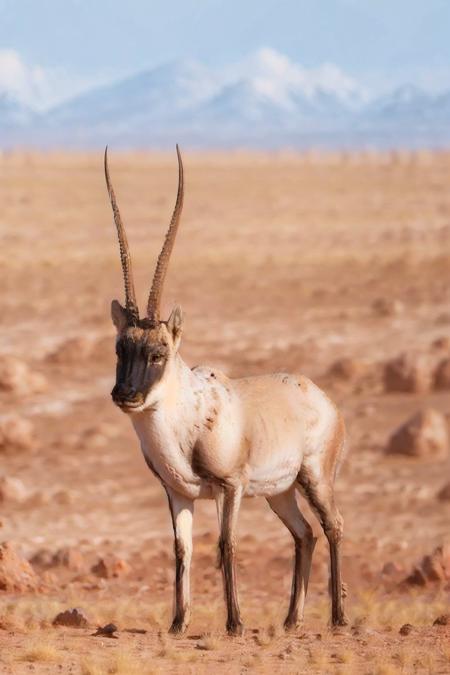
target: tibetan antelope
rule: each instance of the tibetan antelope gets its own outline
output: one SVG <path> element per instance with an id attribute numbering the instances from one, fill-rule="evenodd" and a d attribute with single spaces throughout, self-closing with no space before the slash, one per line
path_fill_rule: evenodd
<path id="1" fill-rule="evenodd" d="M 140 319 L 135 293 L 129 247 L 109 174 L 106 149 L 104 161 L 106 182 L 118 236 L 125 291 L 125 307 L 113 299 L 111 309 L 112 319 L 117 331 L 116 346 L 117 359 L 116 382 L 111 395 L 115 404 L 129 416 L 139 439 L 146 463 L 162 484 L 167 494 L 173 524 L 175 557 L 175 612 L 170 633 L 184 633 L 190 618 L 190 572 L 194 503 L 196 499 L 215 499 L 220 529 L 218 548 L 226 601 L 228 634 L 237 635 L 243 632 L 238 599 L 235 562 L 235 532 L 242 497 L 264 496 L 271 508 L 289 530 L 296 544 L 290 602 L 284 628 L 294 629 L 302 619 L 315 539 L 310 525 L 300 511 L 296 499 L 296 489 L 303 493 L 318 517 L 329 543 L 332 624 L 345 624 L 341 578 L 341 544 L 343 521 L 335 503 L 333 485 L 344 444 L 344 425 L 340 413 L 323 392 L 305 377 L 281 373 L 232 380 L 218 370 L 204 366 L 189 368 L 179 354 L 183 322 L 182 310 L 176 305 L 167 321 L 160 318 L 161 299 L 164 281 L 180 221 L 184 192 L 182 159 L 177 145 L 178 169 L 178 191 L 174 211 L 156 267 L 148 299 L 146 317 Z"/>

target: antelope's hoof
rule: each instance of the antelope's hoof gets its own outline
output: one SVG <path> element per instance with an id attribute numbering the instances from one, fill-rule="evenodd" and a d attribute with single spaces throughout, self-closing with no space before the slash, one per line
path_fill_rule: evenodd
<path id="1" fill-rule="evenodd" d="M 174 635 L 181 635 L 186 632 L 188 626 L 188 622 L 180 619 L 175 618 L 177 619 L 174 619 L 169 630 L 169 634 Z"/>
<path id="2" fill-rule="evenodd" d="M 285 632 L 294 632 L 300 628 L 302 622 L 300 620 L 287 617 L 283 625 Z"/>
<path id="3" fill-rule="evenodd" d="M 335 627 L 341 627 L 349 625 L 349 621 L 345 615 L 346 614 L 342 614 L 341 616 L 333 618 L 332 621 L 332 626 Z"/>
<path id="4" fill-rule="evenodd" d="M 230 623 L 232 622 L 227 622 L 226 628 L 227 632 L 228 635 L 232 637 L 238 637 L 243 635 L 244 631 L 244 626 L 242 622 L 241 621 L 237 621 L 237 622 Z"/>

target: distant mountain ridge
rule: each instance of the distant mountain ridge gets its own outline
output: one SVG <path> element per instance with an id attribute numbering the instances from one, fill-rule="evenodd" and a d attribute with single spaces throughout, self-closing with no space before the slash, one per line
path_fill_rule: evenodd
<path id="1" fill-rule="evenodd" d="M 450 144 L 450 91 L 431 95 L 412 85 L 405 85 L 384 96 L 372 99 L 365 88 L 333 64 L 326 64 L 318 68 L 306 69 L 272 49 L 262 49 L 240 63 L 216 72 L 194 61 L 175 62 L 136 74 L 109 85 L 93 89 L 44 112 L 35 113 L 6 93 L 0 93 L 0 147 L 24 146 L 82 148 L 97 148 L 109 143 L 119 147 L 147 147 L 164 148 L 178 141 L 186 147 L 254 147 L 265 148 L 288 147 L 388 147 L 398 145 L 410 147 L 429 146 L 443 147 Z"/>

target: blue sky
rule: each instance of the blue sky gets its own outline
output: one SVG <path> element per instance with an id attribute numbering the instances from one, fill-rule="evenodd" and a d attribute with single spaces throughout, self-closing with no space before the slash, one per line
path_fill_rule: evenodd
<path id="1" fill-rule="evenodd" d="M 259 0 L 33 0 L 0 0 L 0 55 L 8 55 L 10 61 L 0 62 L 0 86 L 14 54 L 37 87 L 45 87 L 46 77 L 51 88 L 58 84 L 61 94 L 162 63 L 169 60 L 191 57 L 213 66 L 234 63 L 259 47 L 273 47 L 304 66 L 316 66 L 326 62 L 334 63 L 372 88 L 384 90 L 401 82 L 410 81 L 432 89 L 450 88 L 450 0 Z"/>

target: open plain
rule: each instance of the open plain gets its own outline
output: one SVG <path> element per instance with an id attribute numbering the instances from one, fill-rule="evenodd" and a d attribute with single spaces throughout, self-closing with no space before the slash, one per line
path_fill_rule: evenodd
<path id="1" fill-rule="evenodd" d="M 246 629 L 243 638 L 226 638 L 220 572 L 215 567 L 218 530 L 213 502 L 197 502 L 194 527 L 193 620 L 185 638 L 167 637 L 172 601 L 173 561 L 171 524 L 164 491 L 146 467 L 129 420 L 112 404 L 109 394 L 115 379 L 114 331 L 110 318 L 110 300 L 123 297 L 118 246 L 104 183 L 101 154 L 33 154 L 18 152 L 0 155 L 1 308 L 0 365 L 0 542 L 11 542 L 0 550 L 0 673 L 205 673 L 209 672 L 360 673 L 377 675 L 450 672 L 450 508 L 448 428 L 432 428 L 450 415 L 450 317 L 450 153 L 275 154 L 185 154 L 186 190 L 184 213 L 167 280 L 164 301 L 167 317 L 175 301 L 185 310 L 185 329 L 181 352 L 188 365 L 210 364 L 233 376 L 279 371 L 303 373 L 325 389 L 343 411 L 348 432 L 348 454 L 337 480 L 336 496 L 345 520 L 344 577 L 348 587 L 348 628 L 330 630 L 326 541 L 314 520 L 317 542 L 303 628 L 286 636 L 281 629 L 289 598 L 293 549 L 291 538 L 263 500 L 244 500 L 240 516 L 238 549 L 240 598 Z M 122 154 L 110 149 L 110 169 L 130 243 L 140 306 L 144 308 L 155 261 L 176 198 L 176 154 Z M 432 409 L 408 442 L 388 453 L 390 436 L 416 412 Z M 53 626 L 58 612 L 78 607 L 87 626 Z M 98 626 L 115 623 L 114 636 L 94 635 Z"/>

